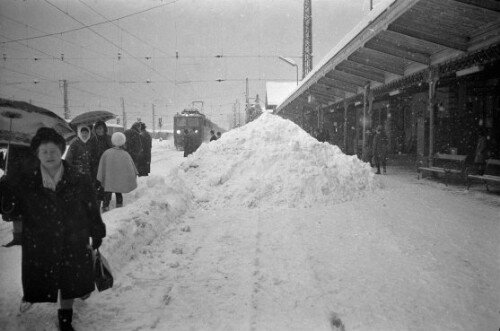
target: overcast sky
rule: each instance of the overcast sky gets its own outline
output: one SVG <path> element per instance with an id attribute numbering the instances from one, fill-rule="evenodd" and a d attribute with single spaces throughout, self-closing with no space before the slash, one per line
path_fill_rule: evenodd
<path id="1" fill-rule="evenodd" d="M 299 65 L 299 79 L 302 72 L 303 0 L 60 0 L 0 0 L 0 43 L 2 55 L 0 71 L 0 97 L 28 101 L 63 115 L 63 92 L 60 81 L 67 80 L 69 88 L 69 108 L 72 116 L 91 110 L 104 109 L 122 116 L 120 97 L 124 99 L 129 127 L 139 116 L 151 129 L 153 103 L 157 117 L 161 116 L 165 124 L 169 125 L 175 113 L 189 106 L 192 101 L 204 101 L 204 113 L 221 126 L 227 127 L 227 115 L 232 113 L 233 105 L 237 99 L 243 112 L 245 100 L 245 79 L 249 78 L 249 95 L 265 98 L 265 81 L 295 80 L 296 74 L 295 68 L 278 59 L 280 55 L 294 58 Z M 313 18 L 313 65 L 323 58 L 328 51 L 369 12 L 369 0 L 312 0 Z"/>

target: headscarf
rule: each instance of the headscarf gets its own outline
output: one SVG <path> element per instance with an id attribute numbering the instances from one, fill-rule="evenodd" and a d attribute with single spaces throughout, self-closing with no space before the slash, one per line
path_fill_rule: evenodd
<path id="1" fill-rule="evenodd" d="M 78 134 L 78 138 L 85 143 L 89 140 L 91 136 L 90 134 L 91 132 L 89 127 L 85 125 L 81 125 L 77 127 Z M 88 130 L 89 134 L 87 138 L 88 139 L 83 139 L 81 132 L 85 127 Z"/>

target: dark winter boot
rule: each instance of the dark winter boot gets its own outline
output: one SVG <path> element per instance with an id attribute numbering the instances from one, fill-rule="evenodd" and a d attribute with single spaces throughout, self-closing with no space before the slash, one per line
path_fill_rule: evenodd
<path id="1" fill-rule="evenodd" d="M 72 323 L 73 310 L 71 309 L 60 309 L 58 310 L 59 330 L 62 331 L 75 331 L 71 323 Z"/>
<path id="2" fill-rule="evenodd" d="M 13 240 L 8 243 L 2 246 L 5 247 L 10 247 L 18 245 L 22 245 L 22 233 L 13 233 Z"/>

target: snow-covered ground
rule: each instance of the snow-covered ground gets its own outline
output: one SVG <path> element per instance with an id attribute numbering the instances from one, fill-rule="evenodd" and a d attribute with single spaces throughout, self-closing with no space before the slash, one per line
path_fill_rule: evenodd
<path id="1" fill-rule="evenodd" d="M 109 231 L 101 249 L 113 268 L 116 283 L 111 290 L 93 294 L 88 300 L 76 300 L 74 325 L 77 330 L 338 330 L 497 330 L 500 326 L 500 194 L 487 192 L 479 184 L 469 191 L 463 186 L 448 186 L 432 180 L 417 180 L 416 173 L 389 167 L 387 176 L 374 176 L 371 168 L 354 157 L 344 155 L 334 146 L 317 142 L 289 121 L 267 114 L 240 129 L 228 132 L 218 141 L 203 145 L 194 155 L 186 159 L 167 141 L 154 141 L 152 175 L 139 178 L 139 188 L 125 197 L 125 206 L 102 215 Z M 38 304 L 22 315 L 18 310 L 22 291 L 20 283 L 20 248 L 0 248 L 0 330 L 56 330 L 56 304 Z M 1 222 L 0 242 L 10 241 L 10 224 Z"/>

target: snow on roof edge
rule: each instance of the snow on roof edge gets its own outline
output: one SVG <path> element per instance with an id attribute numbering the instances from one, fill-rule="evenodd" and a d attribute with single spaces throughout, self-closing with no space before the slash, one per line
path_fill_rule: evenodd
<path id="1" fill-rule="evenodd" d="M 322 69 L 324 65 L 345 47 L 351 41 L 360 33 L 372 22 L 388 8 L 398 0 L 383 0 L 373 8 L 359 23 L 336 44 L 319 62 L 308 74 L 308 75 L 301 80 L 298 85 L 283 101 L 277 108 L 281 107 L 281 105 L 285 102 L 297 91 L 315 74 Z"/>

